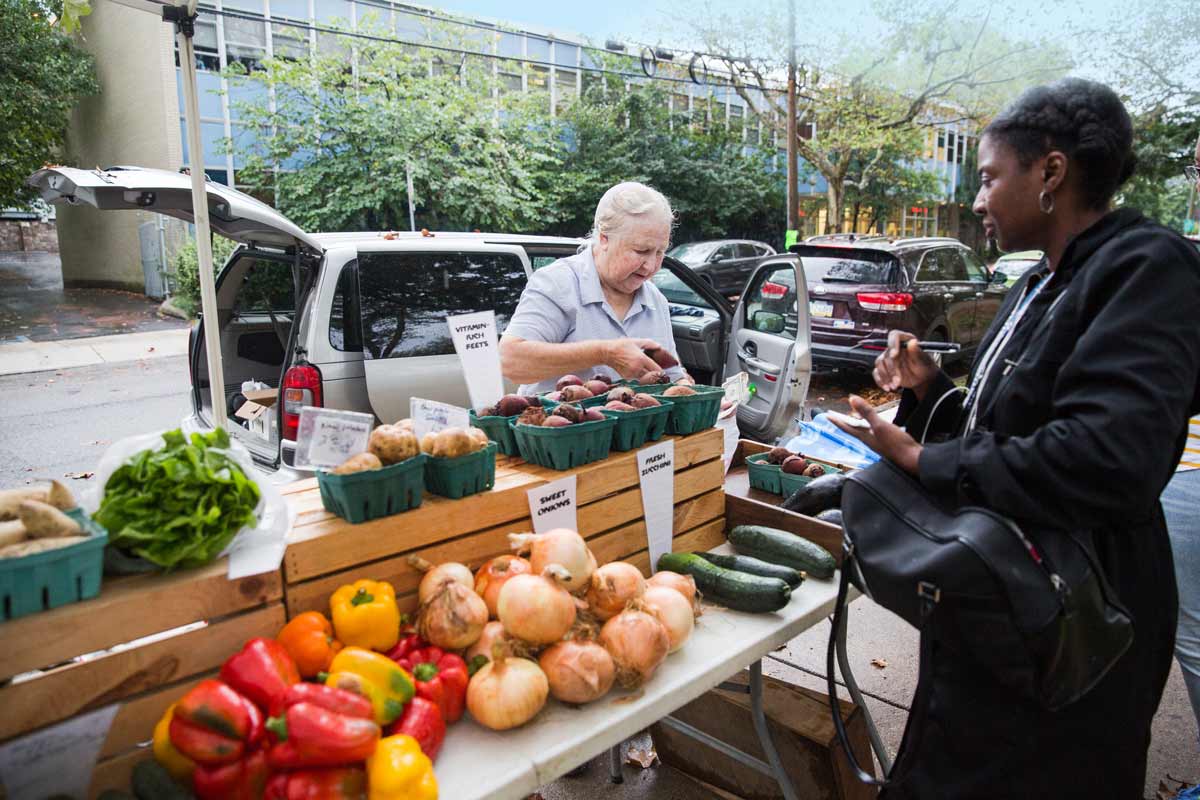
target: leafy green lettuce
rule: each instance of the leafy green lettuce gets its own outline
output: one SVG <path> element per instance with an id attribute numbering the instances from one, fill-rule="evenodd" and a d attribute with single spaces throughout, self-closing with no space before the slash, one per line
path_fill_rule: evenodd
<path id="1" fill-rule="evenodd" d="M 109 544 L 168 569 L 203 565 L 215 559 L 242 527 L 256 524 L 255 510 L 260 498 L 260 489 L 224 451 L 231 445 L 227 432 L 220 428 L 206 434 L 192 434 L 189 440 L 179 429 L 162 434 L 165 448 L 139 452 L 111 475 L 106 484 L 104 495 L 95 519 L 109 531 Z"/>

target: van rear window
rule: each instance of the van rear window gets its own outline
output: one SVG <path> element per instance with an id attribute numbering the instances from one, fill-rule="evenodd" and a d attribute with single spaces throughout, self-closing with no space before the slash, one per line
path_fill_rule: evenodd
<path id="1" fill-rule="evenodd" d="M 850 257 L 823 257 L 803 256 L 803 262 L 806 280 L 810 284 L 818 282 L 838 282 L 868 284 L 889 284 L 894 276 L 895 261 L 879 262 Z"/>

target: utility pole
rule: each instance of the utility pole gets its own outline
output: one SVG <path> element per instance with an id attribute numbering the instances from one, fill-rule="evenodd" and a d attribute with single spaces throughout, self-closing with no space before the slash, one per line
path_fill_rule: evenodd
<path id="1" fill-rule="evenodd" d="M 796 147 L 797 127 L 796 46 L 795 39 L 795 0 L 789 0 L 788 11 L 788 62 L 787 85 L 787 178 L 787 231 L 798 231 L 798 184 L 797 151 Z"/>

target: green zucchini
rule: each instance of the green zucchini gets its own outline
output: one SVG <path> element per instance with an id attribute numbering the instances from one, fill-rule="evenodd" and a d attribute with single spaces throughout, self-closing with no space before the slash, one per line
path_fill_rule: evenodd
<path id="1" fill-rule="evenodd" d="M 758 525 L 738 525 L 729 532 L 728 539 L 739 553 L 803 571 L 816 578 L 831 578 L 837 565 L 833 556 L 824 548 L 802 537 L 785 531 Z"/>
<path id="2" fill-rule="evenodd" d="M 793 590 L 803 582 L 803 576 L 797 571 L 789 567 L 764 561 L 753 557 L 741 555 L 730 555 L 711 553 L 696 553 L 702 558 L 710 563 L 723 568 L 766 577 L 773 577 L 784 580 Z"/>
<path id="3" fill-rule="evenodd" d="M 695 580 L 698 588 L 706 599 L 735 610 L 751 612 L 767 612 L 776 611 L 786 606 L 790 598 L 791 588 L 786 582 L 778 578 L 760 576 L 723 568 L 709 562 L 696 553 L 668 553 L 660 557 L 656 569 L 691 575 Z"/>
<path id="4" fill-rule="evenodd" d="M 153 759 L 147 759 L 137 763 L 133 770 L 131 783 L 134 795 L 140 800 L 194 800 L 193 794 L 178 783 L 163 766 Z"/>

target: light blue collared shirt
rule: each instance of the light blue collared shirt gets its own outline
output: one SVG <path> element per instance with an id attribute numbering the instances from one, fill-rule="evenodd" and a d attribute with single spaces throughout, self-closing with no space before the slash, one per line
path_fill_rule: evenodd
<path id="1" fill-rule="evenodd" d="M 534 272 L 504 333 L 526 340 L 550 343 L 561 343 L 600 339 L 641 338 L 653 340 L 677 357 L 667 299 L 649 280 L 639 288 L 624 319 L 620 321 L 605 298 L 589 243 L 580 253 L 557 261 Z M 520 386 L 519 394 L 526 395 L 553 391 L 558 376 L 537 383 Z M 622 377 L 608 365 L 595 365 L 579 376 L 586 380 L 599 372 L 615 380 Z M 665 370 L 673 380 L 685 374 L 680 366 Z"/>

